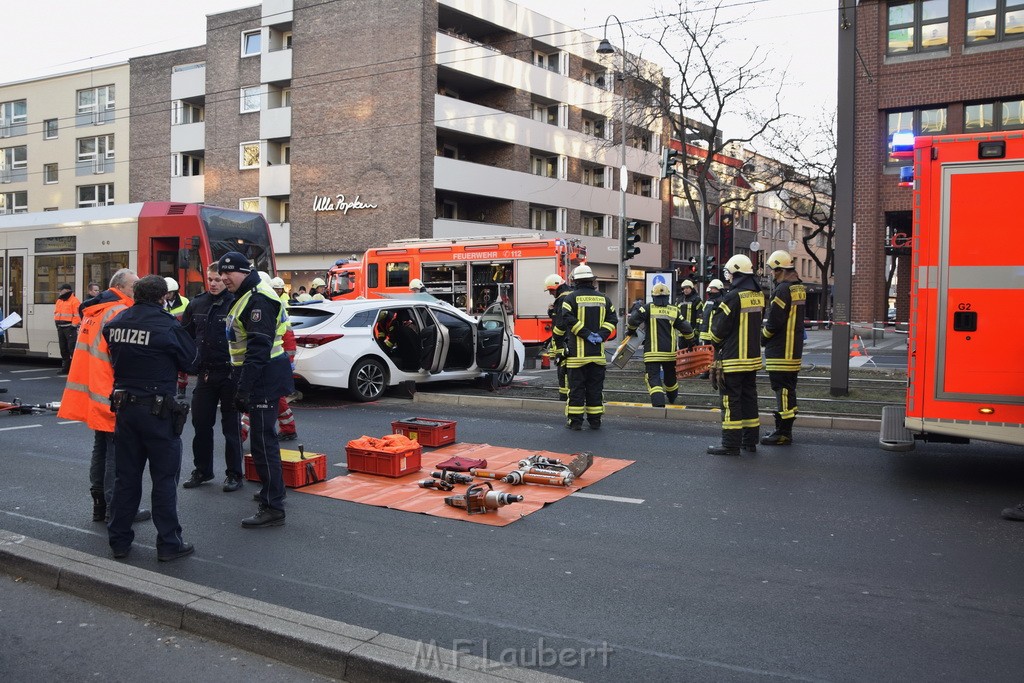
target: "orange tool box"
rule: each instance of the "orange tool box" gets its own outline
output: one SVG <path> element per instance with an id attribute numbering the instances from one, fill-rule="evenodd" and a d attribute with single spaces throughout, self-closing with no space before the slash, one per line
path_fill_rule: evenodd
<path id="1" fill-rule="evenodd" d="M 350 471 L 393 477 L 398 477 L 418 471 L 421 466 L 422 445 L 402 435 L 391 434 L 379 439 L 365 436 L 349 442 L 346 448 L 347 466 Z"/>
<path id="2" fill-rule="evenodd" d="M 403 434 L 412 440 L 417 441 L 424 446 L 435 447 L 445 446 L 456 441 L 456 421 L 443 420 L 418 417 L 412 417 L 390 423 L 395 434 Z"/>
<path id="3" fill-rule="evenodd" d="M 324 481 L 326 477 L 326 455 L 318 453 L 304 453 L 294 450 L 280 449 L 284 482 L 287 487 L 297 488 Z M 251 454 L 244 454 L 245 478 L 250 481 L 258 482 L 259 478 Z"/>

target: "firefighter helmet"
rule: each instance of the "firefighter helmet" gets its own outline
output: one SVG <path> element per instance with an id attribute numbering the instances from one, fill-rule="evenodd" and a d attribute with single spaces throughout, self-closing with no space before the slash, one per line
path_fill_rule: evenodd
<path id="1" fill-rule="evenodd" d="M 316 277 L 311 283 L 311 287 L 314 288 L 324 286 L 327 284 L 322 278 Z"/>
<path id="2" fill-rule="evenodd" d="M 179 286 L 177 282 L 174 278 L 168 277 L 164 278 L 167 288 L 168 292 L 174 292 L 179 291 Z"/>
<path id="3" fill-rule="evenodd" d="M 284 280 L 279 277 L 275 277 L 271 279 L 271 287 L 274 289 L 284 289 L 285 285 Z"/>
<path id="4" fill-rule="evenodd" d="M 564 283 L 564 279 L 556 274 L 551 274 L 545 278 L 544 283 L 544 288 L 547 290 L 552 290 L 556 289 Z"/>
<path id="5" fill-rule="evenodd" d="M 722 281 L 718 278 L 711 280 L 708 284 L 708 289 L 715 288 L 719 290 L 724 289 L 724 285 Z"/>
<path id="6" fill-rule="evenodd" d="M 777 250 L 770 255 L 767 260 L 767 265 L 772 269 L 794 269 L 795 267 L 792 256 L 787 252 L 783 250 Z"/>
<path id="7" fill-rule="evenodd" d="M 753 266 L 749 257 L 741 254 L 737 254 L 733 256 L 726 262 L 725 267 L 726 272 L 736 274 L 734 273 L 753 274 Z"/>
<path id="8" fill-rule="evenodd" d="M 586 264 L 581 264 L 574 269 L 572 273 L 572 277 L 574 281 L 587 280 L 591 280 L 595 277 L 590 267 Z"/>
<path id="9" fill-rule="evenodd" d="M 683 280 L 681 284 L 681 288 L 685 288 L 688 287 L 692 289 L 694 288 L 694 284 L 691 280 L 687 279 Z"/>
<path id="10" fill-rule="evenodd" d="M 652 297 L 666 296 L 670 296 L 670 289 L 666 284 L 660 283 L 653 286 L 651 293 Z"/>
<path id="11" fill-rule="evenodd" d="M 425 286 L 421 280 L 415 277 L 409 284 L 409 290 L 416 292 L 420 292 L 425 290 Z"/>

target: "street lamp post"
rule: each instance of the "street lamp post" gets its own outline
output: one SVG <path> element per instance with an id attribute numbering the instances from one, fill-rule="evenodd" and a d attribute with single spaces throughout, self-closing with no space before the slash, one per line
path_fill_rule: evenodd
<path id="1" fill-rule="evenodd" d="M 621 54 L 621 76 L 622 88 L 620 93 L 621 105 L 621 160 L 619 180 L 620 200 L 618 220 L 619 248 L 619 260 L 617 274 L 619 333 L 620 338 L 624 337 L 625 321 L 625 313 L 627 309 L 626 286 L 627 268 L 625 258 L 626 245 L 625 226 L 627 169 L 626 164 L 626 137 L 627 115 L 625 89 L 626 67 L 626 57 L 624 32 L 621 22 L 617 16 L 613 14 L 606 19 L 604 27 L 604 35 L 596 51 L 600 54 L 614 54 L 615 49 L 607 39 L 607 28 L 609 20 L 614 19 L 619 28 L 622 41 Z"/>

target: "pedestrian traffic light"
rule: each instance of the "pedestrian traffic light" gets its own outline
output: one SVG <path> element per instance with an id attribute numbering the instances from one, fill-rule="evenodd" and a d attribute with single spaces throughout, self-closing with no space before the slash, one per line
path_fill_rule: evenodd
<path id="1" fill-rule="evenodd" d="M 669 147 L 664 147 L 662 155 L 662 171 L 661 178 L 667 178 L 676 175 L 675 165 L 677 164 L 680 152 Z"/>
<path id="2" fill-rule="evenodd" d="M 622 261 L 630 260 L 640 253 L 640 247 L 635 245 L 640 241 L 639 229 L 636 221 L 631 221 L 626 224 L 624 239 L 622 245 Z"/>
<path id="3" fill-rule="evenodd" d="M 705 262 L 704 277 L 709 280 L 715 278 L 716 260 L 714 254 L 707 254 L 705 257 Z"/>
<path id="4" fill-rule="evenodd" d="M 688 270 L 686 271 L 691 278 L 697 274 L 698 268 L 697 259 L 694 257 L 690 257 L 689 262 Z"/>

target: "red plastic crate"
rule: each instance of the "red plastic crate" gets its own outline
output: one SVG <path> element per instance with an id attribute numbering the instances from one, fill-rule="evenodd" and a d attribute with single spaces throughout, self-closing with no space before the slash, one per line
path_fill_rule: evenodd
<path id="1" fill-rule="evenodd" d="M 417 441 L 424 446 L 435 447 L 443 446 L 452 443 L 456 440 L 456 421 L 417 417 L 391 422 L 393 433 L 402 434 L 413 440 Z"/>
<path id="2" fill-rule="evenodd" d="M 422 446 L 418 443 L 408 449 L 397 453 L 359 448 L 346 446 L 347 468 L 352 471 L 391 477 L 398 477 L 419 471 L 421 467 L 421 460 Z"/>
<path id="3" fill-rule="evenodd" d="M 326 477 L 326 455 L 318 453 L 305 453 L 305 460 L 298 450 L 281 449 L 283 479 L 287 487 L 296 488 L 324 481 Z M 258 482 L 259 478 L 251 454 L 244 454 L 245 478 L 250 481 Z"/>

